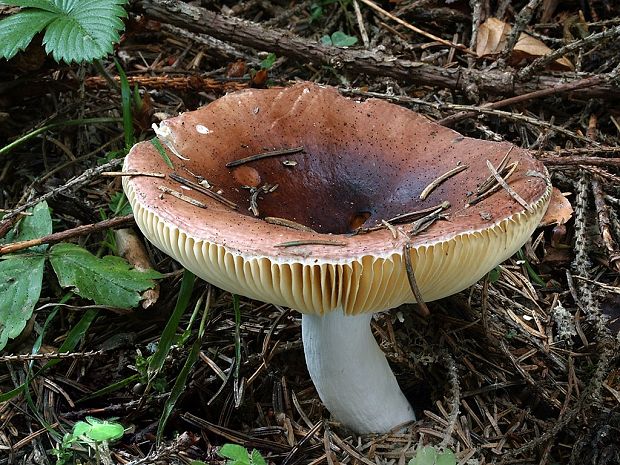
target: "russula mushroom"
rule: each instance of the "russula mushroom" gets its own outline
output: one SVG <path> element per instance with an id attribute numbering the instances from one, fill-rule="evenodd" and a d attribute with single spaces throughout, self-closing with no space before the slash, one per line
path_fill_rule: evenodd
<path id="1" fill-rule="evenodd" d="M 301 311 L 304 349 L 308 368 L 319 395 L 335 418 L 358 433 L 382 432 L 416 419 L 369 327 L 372 314 L 415 301 L 406 268 L 404 250 L 408 250 L 419 294 L 427 302 L 464 290 L 518 250 L 535 229 L 547 206 L 551 189 L 546 169 L 526 151 L 509 144 L 468 139 L 407 109 L 377 99 L 359 102 L 340 96 L 336 90 L 302 82 L 286 89 L 250 90 L 229 94 L 198 110 L 165 121 L 156 129 L 159 137 L 179 158 L 172 157 L 174 169 L 168 168 L 152 142 L 142 142 L 133 147 L 126 159 L 124 170 L 176 173 L 164 180 L 148 177 L 123 177 L 123 184 L 141 231 L 155 245 L 202 278 L 230 292 Z M 380 227 L 389 219 L 420 210 L 431 211 L 437 221 L 427 221 L 424 228 L 414 214 L 406 223 Z M 226 199 L 227 204 L 178 183 L 179 176 L 200 182 Z M 179 191 L 203 204 L 204 209 L 161 191 Z M 482 184 L 491 189 L 476 202 L 471 202 Z M 230 163 L 259 153 L 264 155 L 234 166 Z M 496 189 L 497 175 L 506 178 Z M 467 169 L 453 170 L 463 164 Z"/>

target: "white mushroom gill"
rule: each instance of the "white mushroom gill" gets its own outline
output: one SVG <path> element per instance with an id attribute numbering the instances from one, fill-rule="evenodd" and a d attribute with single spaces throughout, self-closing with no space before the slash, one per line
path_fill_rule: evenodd
<path id="1" fill-rule="evenodd" d="M 370 326 L 372 314 L 368 313 L 352 316 L 346 316 L 341 309 L 322 316 L 307 314 L 302 315 L 302 336 L 307 367 L 321 400 L 336 419 L 358 433 L 385 432 L 399 425 L 415 421 L 413 409 L 403 394 L 385 357 L 372 334 Z"/>

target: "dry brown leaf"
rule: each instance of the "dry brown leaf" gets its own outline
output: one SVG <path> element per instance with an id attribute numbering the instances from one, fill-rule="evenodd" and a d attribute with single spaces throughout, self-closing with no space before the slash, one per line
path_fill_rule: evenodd
<path id="1" fill-rule="evenodd" d="M 514 48 L 511 58 L 517 62 L 521 61 L 523 59 L 532 60 L 551 53 L 553 50 L 551 49 L 541 41 L 522 32 Z M 573 70 L 574 66 L 566 57 L 561 57 L 554 61 L 554 64 L 561 69 L 569 70 Z"/>
<path id="2" fill-rule="evenodd" d="M 570 203 L 559 189 L 553 187 L 550 203 L 548 208 L 540 223 L 541 226 L 559 225 L 564 224 L 572 218 L 573 214 L 573 209 Z"/>
<path id="3" fill-rule="evenodd" d="M 476 46 L 476 54 L 480 57 L 485 57 L 495 55 L 499 53 L 504 49 L 508 35 L 512 28 L 510 25 L 496 18 L 491 17 L 481 24 L 479 28 Z M 553 51 L 541 41 L 525 33 L 521 33 L 511 55 L 511 62 L 516 64 L 523 60 L 532 60 L 548 54 Z M 561 57 L 555 61 L 553 65 L 557 68 L 574 70 L 572 63 L 565 57 Z"/>
<path id="4" fill-rule="evenodd" d="M 485 22 L 480 25 L 477 38 L 476 49 L 476 53 L 480 58 L 499 53 L 504 47 L 506 42 L 506 38 L 511 29 L 510 25 L 494 17 L 490 17 Z"/>

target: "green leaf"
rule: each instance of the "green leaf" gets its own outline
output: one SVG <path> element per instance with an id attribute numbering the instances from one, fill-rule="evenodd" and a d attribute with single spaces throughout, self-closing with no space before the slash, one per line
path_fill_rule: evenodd
<path id="1" fill-rule="evenodd" d="M 30 318 L 41 293 L 45 258 L 42 254 L 48 245 L 35 246 L 22 253 L 9 255 L 0 260 L 0 351 L 5 347 L 9 339 L 17 337 L 21 332 Z M 46 202 L 41 202 L 32 209 L 32 216 L 26 216 L 7 236 L 6 241 L 19 241 L 33 239 L 51 233 L 52 229 L 51 217 Z"/>
<path id="2" fill-rule="evenodd" d="M 322 6 L 318 4 L 314 3 L 312 3 L 310 8 L 311 12 L 310 17 L 310 23 L 314 22 L 322 17 L 324 12 Z"/>
<path id="3" fill-rule="evenodd" d="M 262 60 L 260 64 L 261 68 L 261 69 L 265 69 L 267 70 L 271 68 L 274 64 L 277 58 L 277 56 L 273 53 L 269 53 L 266 58 Z"/>
<path id="4" fill-rule="evenodd" d="M 434 465 L 437 457 L 437 452 L 435 448 L 431 446 L 426 446 L 416 451 L 416 455 L 410 460 L 408 465 Z"/>
<path id="5" fill-rule="evenodd" d="M 545 281 L 538 275 L 529 262 L 525 254 L 521 248 L 517 253 L 518 259 L 522 260 L 525 268 L 530 278 L 537 284 L 543 287 L 547 286 L 546 285 Z"/>
<path id="6" fill-rule="evenodd" d="M 455 454 L 451 450 L 447 450 L 439 454 L 436 460 L 436 465 L 455 465 L 457 464 L 457 460 Z"/>
<path id="7" fill-rule="evenodd" d="M 118 423 L 97 420 L 93 418 L 87 418 L 87 421 L 92 424 L 89 429 L 84 433 L 86 437 L 97 442 L 108 441 L 112 441 L 123 436 L 124 432 L 124 427 Z"/>
<path id="8" fill-rule="evenodd" d="M 498 265 L 498 267 L 493 268 L 488 274 L 488 280 L 490 284 L 497 282 L 501 276 L 501 270 Z"/>
<path id="9" fill-rule="evenodd" d="M 335 31 L 331 36 L 331 40 L 333 45 L 339 47 L 346 47 L 354 45 L 357 43 L 357 38 L 353 36 L 350 36 L 341 31 Z"/>
<path id="10" fill-rule="evenodd" d="M 85 437 L 96 442 L 111 441 L 122 437 L 124 433 L 124 427 L 118 423 L 105 421 L 90 417 L 88 417 L 86 422 L 82 421 L 77 422 L 74 426 L 72 433 L 74 437 Z"/>
<path id="11" fill-rule="evenodd" d="M 417 450 L 415 457 L 410 460 L 408 465 L 456 465 L 457 462 L 455 454 L 450 449 L 440 452 L 434 447 L 430 446 L 426 446 Z"/>
<path id="12" fill-rule="evenodd" d="M 29 44 L 37 33 L 41 32 L 53 19 L 53 14 L 45 11 L 23 11 L 8 17 L 0 21 L 0 56 L 9 59 L 16 55 L 20 51 L 25 49 Z"/>
<path id="13" fill-rule="evenodd" d="M 132 210 L 131 205 L 123 192 L 119 191 L 111 195 L 110 201 L 108 205 L 110 210 L 113 212 L 114 216 L 125 216 L 131 214 Z"/>
<path id="14" fill-rule="evenodd" d="M 174 166 L 171 160 L 167 154 L 164 148 L 157 137 L 150 140 L 150 141 L 164 161 L 169 168 L 174 168 Z"/>
<path id="15" fill-rule="evenodd" d="M 242 446 L 235 444 L 225 444 L 219 449 L 218 454 L 222 457 L 231 459 L 231 463 L 241 465 L 250 465 L 250 457 L 248 452 L 246 448 Z"/>
<path id="16" fill-rule="evenodd" d="M 10 243 L 20 241 L 32 240 L 52 233 L 52 223 L 49 208 L 46 202 L 40 202 L 30 211 L 30 215 L 26 216 L 19 222 L 18 226 L 9 231 L 4 239 L 0 239 L 0 244 Z M 28 253 L 35 252 L 43 252 L 47 249 L 47 245 L 32 247 L 28 249 Z"/>
<path id="17" fill-rule="evenodd" d="M 251 464 L 254 465 L 267 465 L 267 463 L 260 453 L 260 452 L 255 449 L 252 451 L 251 458 Z"/>
<path id="18" fill-rule="evenodd" d="M 80 296 L 93 300 L 96 304 L 122 308 L 136 307 L 140 301 L 140 293 L 147 289 L 152 288 L 155 284 L 153 280 L 162 276 L 154 270 L 144 272 L 132 269 L 127 261 L 119 257 L 109 256 L 98 258 L 86 250 L 74 244 L 62 243 L 52 247 L 50 254 L 50 260 L 62 287 L 71 287 Z"/>
<path id="19" fill-rule="evenodd" d="M 0 262 L 0 351 L 6 346 L 8 339 L 17 337 L 22 331 L 30 317 L 39 298 L 41 290 L 45 260 L 44 256 L 27 257 L 13 256 Z"/>
<path id="20" fill-rule="evenodd" d="M 325 35 L 321 37 L 320 42 L 323 45 L 329 46 L 333 45 L 333 43 L 331 38 L 329 35 Z"/>
<path id="21" fill-rule="evenodd" d="M 72 434 L 77 437 L 84 435 L 90 428 L 91 426 L 90 424 L 84 421 L 78 421 L 80 422 L 75 423 Z"/>
<path id="22" fill-rule="evenodd" d="M 22 0 L 10 0 L 3 3 L 25 8 L 0 22 L 0 56 L 9 59 L 19 51 L 25 49 L 35 35 L 45 29 L 45 34 L 43 40 L 47 53 L 51 53 L 56 60 L 69 63 L 73 61 L 91 61 L 105 56 L 113 50 L 112 45 L 120 40 L 119 32 L 125 27 L 121 19 L 127 15 L 123 7 L 128 0 Z"/>

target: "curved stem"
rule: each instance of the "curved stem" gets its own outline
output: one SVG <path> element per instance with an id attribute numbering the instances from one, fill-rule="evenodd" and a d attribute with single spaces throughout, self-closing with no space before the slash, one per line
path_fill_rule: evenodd
<path id="1" fill-rule="evenodd" d="M 320 398 L 335 418 L 357 433 L 385 432 L 401 424 L 415 420 L 413 409 L 401 391 L 384 355 L 373 336 L 370 327 L 371 313 L 354 316 L 345 316 L 342 310 L 335 310 L 324 316 L 303 314 L 302 319 L 302 336 L 307 366 Z"/>

